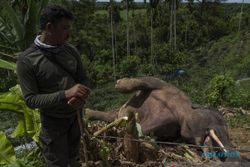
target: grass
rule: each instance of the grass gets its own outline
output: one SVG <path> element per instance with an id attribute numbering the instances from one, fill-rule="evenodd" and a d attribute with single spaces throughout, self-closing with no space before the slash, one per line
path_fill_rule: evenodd
<path id="1" fill-rule="evenodd" d="M 102 88 L 98 88 L 92 91 L 90 97 L 85 106 L 87 108 L 89 108 L 102 111 L 106 111 L 113 110 L 113 109 L 121 107 L 128 99 L 131 95 L 129 94 L 122 94 L 118 92 L 114 89 L 114 83 L 110 83 L 106 85 L 105 84 Z"/>
<path id="2" fill-rule="evenodd" d="M 226 121 L 228 124 L 230 128 L 245 128 L 250 131 L 249 122 L 250 124 L 250 115 L 245 114 L 245 115 L 237 113 L 235 116 L 227 118 Z"/>

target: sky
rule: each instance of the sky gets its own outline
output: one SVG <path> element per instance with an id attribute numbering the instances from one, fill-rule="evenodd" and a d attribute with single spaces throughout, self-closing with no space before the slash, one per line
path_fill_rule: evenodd
<path id="1" fill-rule="evenodd" d="M 227 3 L 242 3 L 242 0 L 227 0 Z M 109 0 L 98 0 L 96 1 L 105 2 L 109 2 Z M 244 3 L 250 3 L 250 0 L 244 0 Z M 137 2 L 144 2 L 144 0 L 134 0 Z M 114 0 L 117 1 L 122 1 L 120 0 Z M 185 1 L 186 0 L 184 0 L 184 1 Z"/>

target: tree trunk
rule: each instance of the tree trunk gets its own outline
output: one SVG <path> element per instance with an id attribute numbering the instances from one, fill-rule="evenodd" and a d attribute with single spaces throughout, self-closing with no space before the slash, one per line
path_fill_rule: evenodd
<path id="1" fill-rule="evenodd" d="M 188 34 L 188 25 L 186 23 L 185 30 L 185 46 L 187 46 L 187 42 Z"/>
<path id="2" fill-rule="evenodd" d="M 241 29 L 241 23 L 243 12 L 244 0 L 242 0 L 241 9 L 240 18 L 239 19 L 238 32 L 239 33 Z"/>
<path id="3" fill-rule="evenodd" d="M 174 0 L 174 6 L 173 10 L 174 14 L 174 21 L 173 25 L 174 31 L 174 49 L 176 49 L 176 0 Z"/>
<path id="4" fill-rule="evenodd" d="M 171 47 L 172 45 L 173 31 L 172 32 L 173 28 L 172 30 L 173 20 L 173 0 L 171 0 L 170 3 L 170 27 L 169 25 L 170 32 L 170 36 L 169 38 L 170 44 Z"/>
<path id="5" fill-rule="evenodd" d="M 151 6 L 150 11 L 150 16 L 151 14 L 150 19 L 151 19 L 150 22 L 151 23 L 150 28 L 151 28 L 150 31 L 150 55 L 152 68 L 154 65 L 153 50 L 153 10 Z"/>
<path id="6" fill-rule="evenodd" d="M 113 6 L 111 1 L 110 0 L 111 5 L 111 9 L 110 14 L 111 21 L 110 25 L 111 29 L 112 43 L 112 50 L 113 64 L 113 76 L 115 82 L 116 80 L 116 70 L 115 55 L 114 41 L 114 37 L 113 22 Z"/>
<path id="7" fill-rule="evenodd" d="M 134 15 L 135 17 L 134 11 L 134 7 L 133 10 L 133 34 L 134 46 L 134 50 L 135 48 L 134 52 L 137 56 L 137 47 L 136 36 L 135 33 L 136 35 L 135 30 L 135 23 L 134 19 L 135 21 Z"/>
<path id="8" fill-rule="evenodd" d="M 129 20 L 128 13 L 129 15 L 128 6 L 128 0 L 126 0 L 126 25 L 127 39 L 127 56 L 130 56 L 130 52 L 129 39 Z"/>
<path id="9" fill-rule="evenodd" d="M 115 44 L 115 57 L 116 63 L 115 61 L 116 65 L 118 61 L 118 57 L 117 48 L 118 50 L 117 45 L 117 40 L 116 36 L 117 32 L 116 34 L 117 30 L 117 28 L 115 25 L 115 31 L 113 32 L 115 32 L 114 36 L 115 40 L 114 38 Z"/>

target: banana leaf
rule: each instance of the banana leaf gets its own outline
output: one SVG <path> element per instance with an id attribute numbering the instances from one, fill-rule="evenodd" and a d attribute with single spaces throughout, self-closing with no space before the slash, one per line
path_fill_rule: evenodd
<path id="1" fill-rule="evenodd" d="M 16 160 L 15 152 L 13 147 L 9 140 L 8 140 L 3 132 L 0 132 L 0 164 L 5 164 L 10 163 Z"/>
<path id="2" fill-rule="evenodd" d="M 5 8 L 8 13 L 10 20 L 12 23 L 16 33 L 17 37 L 18 37 L 17 40 L 18 41 L 22 42 L 23 41 L 25 32 L 24 31 L 24 25 L 23 25 L 18 17 L 18 16 L 15 11 L 11 6 L 9 2 L 10 1 L 2 1 L 2 4 L 4 8 Z M 25 48 L 23 47 L 25 46 L 21 46 L 22 47 L 21 49 Z M 20 44 L 23 45 L 25 44 Z"/>
<path id="3" fill-rule="evenodd" d="M 0 68 L 6 69 L 10 70 L 15 71 L 16 67 L 16 64 L 11 62 L 10 62 L 0 59 Z"/>
<path id="4" fill-rule="evenodd" d="M 27 107 L 22 96 L 20 87 L 21 86 L 17 85 L 16 86 L 11 88 L 9 92 L 4 93 L 0 93 L 0 110 L 6 111 L 7 112 L 9 111 L 18 113 L 20 115 L 18 124 L 15 130 L 12 134 L 12 137 L 22 136 L 26 134 L 28 134 L 34 141 L 38 142 L 38 136 L 40 132 L 41 125 L 40 123 L 40 119 L 38 110 L 33 110 Z"/>
<path id="5" fill-rule="evenodd" d="M 26 13 L 24 21 L 25 31 L 25 38 L 26 46 L 29 46 L 33 41 L 36 35 L 37 31 L 37 21 L 38 23 L 37 13 L 39 13 L 38 8 L 38 6 L 34 0 L 28 0 L 28 11 Z"/>
<path id="6" fill-rule="evenodd" d="M 24 133 L 25 135 L 25 129 L 26 129 L 25 125 L 25 121 L 24 116 L 21 116 L 19 119 L 18 124 L 14 131 L 15 132 L 12 132 L 11 136 L 12 138 L 16 138 L 23 135 Z"/>

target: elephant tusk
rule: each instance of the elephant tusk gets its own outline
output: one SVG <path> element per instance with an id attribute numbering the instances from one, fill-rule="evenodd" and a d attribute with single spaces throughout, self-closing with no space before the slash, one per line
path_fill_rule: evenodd
<path id="1" fill-rule="evenodd" d="M 222 147 L 223 151 L 226 152 L 228 151 L 224 148 L 224 146 L 215 133 L 213 129 L 211 129 L 210 131 L 209 129 L 209 134 L 211 137 L 212 138 L 216 141 L 219 146 Z"/>

